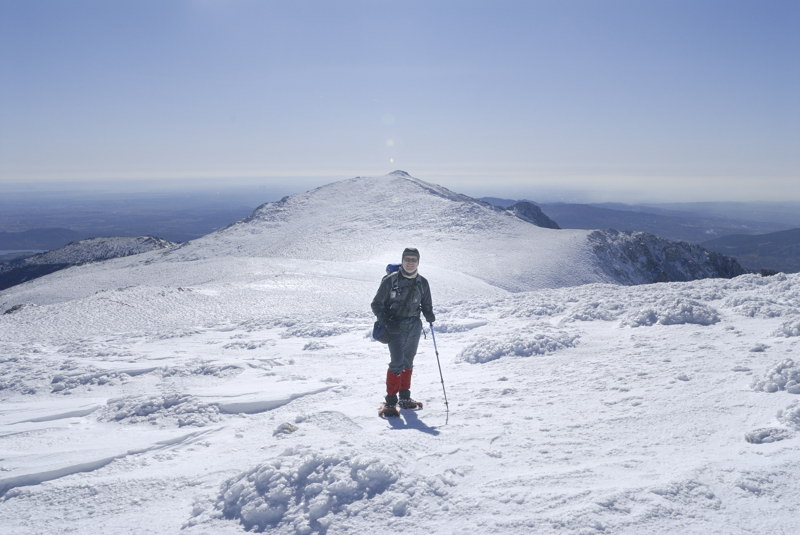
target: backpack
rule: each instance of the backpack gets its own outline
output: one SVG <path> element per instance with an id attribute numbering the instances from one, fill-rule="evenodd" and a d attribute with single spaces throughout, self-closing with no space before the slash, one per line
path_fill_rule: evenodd
<path id="1" fill-rule="evenodd" d="M 398 271 L 401 266 L 401 264 L 388 264 L 386 267 L 386 273 L 383 278 L 385 278 L 393 273 Z"/>

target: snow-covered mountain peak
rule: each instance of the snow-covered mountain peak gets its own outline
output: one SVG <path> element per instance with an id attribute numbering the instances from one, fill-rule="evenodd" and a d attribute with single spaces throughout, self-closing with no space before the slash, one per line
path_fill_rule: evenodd
<path id="1" fill-rule="evenodd" d="M 586 240 L 587 231 L 557 231 L 541 228 L 508 212 L 398 171 L 377 177 L 358 177 L 337 182 L 259 206 L 251 216 L 222 230 L 192 242 L 168 254 L 169 258 L 180 260 L 227 256 L 274 257 L 326 261 L 367 262 L 381 264 L 396 262 L 406 245 L 420 248 L 424 267 L 434 266 L 477 277 L 501 288 L 519 290 L 535 287 L 571 285 L 609 280 L 604 276 L 599 276 L 589 260 L 591 249 Z M 575 269 L 563 270 L 565 262 Z"/>
<path id="2" fill-rule="evenodd" d="M 396 171 L 375 177 L 358 177 L 340 181 L 262 205 L 248 218 L 168 253 L 167 257 L 176 260 L 195 260 L 213 257 L 274 257 L 318 261 L 338 261 L 383 264 L 397 261 L 406 246 L 416 246 L 422 253 L 422 269 L 433 267 L 471 276 L 504 290 L 521 291 L 545 287 L 573 286 L 593 282 L 654 282 L 652 265 L 645 274 L 636 265 L 632 268 L 636 273 L 623 281 L 614 277 L 615 270 L 601 264 L 609 260 L 589 237 L 590 231 L 541 228 L 522 212 L 502 209 L 416 178 L 403 171 Z M 721 276 L 714 265 L 701 265 L 695 272 L 703 276 Z M 680 260 L 682 253 L 679 245 L 670 260 Z M 654 270 L 658 271 L 659 258 L 656 254 Z M 687 262 L 696 261 L 687 255 Z"/>
<path id="3" fill-rule="evenodd" d="M 429 235 L 467 229 L 475 230 L 521 223 L 513 217 L 479 201 L 413 177 L 402 171 L 396 171 L 387 175 L 375 177 L 358 177 L 340 181 L 262 205 L 248 218 L 200 241 L 205 248 L 209 241 L 240 242 L 243 236 L 262 235 L 258 242 L 250 242 L 246 249 L 238 249 L 256 256 L 298 256 L 302 258 L 327 259 L 325 251 L 346 249 L 351 258 L 368 259 L 388 240 L 404 242 L 432 239 Z M 311 250 L 306 247 L 310 244 L 315 245 Z"/>
<path id="4" fill-rule="evenodd" d="M 600 283 L 640 284 L 649 282 L 735 276 L 743 272 L 738 264 L 729 265 L 701 251 L 692 251 L 687 243 L 659 243 L 654 235 L 600 237 L 590 231 L 543 228 L 513 213 L 396 171 L 379 177 L 358 177 L 337 182 L 260 206 L 251 216 L 224 229 L 169 250 L 161 250 L 82 269 L 73 268 L 59 277 L 51 275 L 4 293 L 0 304 L 7 308 L 26 303 L 48 303 L 138 284 L 180 286 L 227 285 L 244 279 L 261 286 L 263 280 L 289 269 L 319 278 L 319 284 L 335 303 L 350 298 L 337 291 L 338 279 L 355 277 L 370 286 L 388 263 L 398 262 L 405 246 L 417 247 L 421 253 L 420 272 L 437 281 L 437 299 L 460 300 L 479 292 L 491 294 Z M 641 253 L 647 253 L 646 261 L 640 261 Z"/>
<path id="5" fill-rule="evenodd" d="M 493 212 L 499 212 L 495 208 L 465 195 L 456 193 L 441 186 L 418 179 L 403 171 L 395 171 L 386 175 L 380 176 L 357 177 L 336 182 L 306 192 L 288 196 L 277 202 L 266 203 L 255 210 L 251 217 L 247 218 L 244 222 L 279 220 L 281 215 L 288 209 L 314 209 L 320 217 L 325 216 L 333 222 L 346 222 L 352 219 L 352 214 L 378 216 L 392 226 L 406 222 L 413 224 L 429 212 L 424 211 L 430 208 L 431 195 L 455 202 L 479 205 Z"/>

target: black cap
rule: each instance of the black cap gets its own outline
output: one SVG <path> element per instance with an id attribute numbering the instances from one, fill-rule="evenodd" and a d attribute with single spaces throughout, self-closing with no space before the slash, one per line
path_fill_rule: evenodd
<path id="1" fill-rule="evenodd" d="M 414 256 L 418 258 L 419 260 L 420 256 L 418 249 L 414 248 L 408 248 L 408 247 L 404 249 L 402 256 L 404 258 L 407 256 Z"/>

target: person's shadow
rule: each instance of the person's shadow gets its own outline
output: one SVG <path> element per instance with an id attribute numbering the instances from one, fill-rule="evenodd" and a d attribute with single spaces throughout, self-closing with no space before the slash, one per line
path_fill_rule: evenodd
<path id="1" fill-rule="evenodd" d="M 415 411 L 406 410 L 401 412 L 401 417 L 391 418 L 387 418 L 392 428 L 400 430 L 408 429 L 412 429 L 436 436 L 440 434 L 438 428 L 429 426 L 418 417 Z"/>

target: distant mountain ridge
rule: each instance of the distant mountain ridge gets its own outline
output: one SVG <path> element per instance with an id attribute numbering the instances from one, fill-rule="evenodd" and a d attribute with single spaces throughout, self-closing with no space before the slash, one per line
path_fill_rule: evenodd
<path id="1" fill-rule="evenodd" d="M 644 240 L 652 242 L 650 265 L 634 267 L 620 280 L 615 271 L 599 264 L 610 261 L 624 262 L 633 254 L 602 254 L 603 243 L 597 239 L 605 231 L 557 230 L 559 225 L 531 203 L 524 202 L 505 207 L 498 207 L 413 177 L 401 170 L 382 177 L 358 177 L 338 182 L 260 206 L 251 216 L 224 229 L 188 243 L 169 253 L 169 257 L 200 258 L 206 255 L 231 254 L 231 249 L 239 254 L 317 259 L 342 257 L 356 261 L 393 261 L 406 245 L 416 245 L 422 252 L 423 267 L 427 261 L 486 280 L 491 284 L 514 291 L 539 287 L 575 285 L 591 282 L 614 282 L 628 284 L 710 277 L 727 277 L 745 273 L 734 261 L 721 262 L 717 256 L 696 254 L 697 247 L 676 243 L 666 246 L 666 240 L 642 233 L 633 240 L 621 240 L 615 231 L 607 241 L 608 248 L 636 250 Z M 686 263 L 682 269 L 656 269 L 667 262 L 674 264 Z"/>
<path id="2" fill-rule="evenodd" d="M 85 233 L 64 228 L 40 228 L 17 232 L 0 232 L 0 249 L 5 250 L 52 250 L 62 247 L 68 243 L 88 238 Z"/>
<path id="3" fill-rule="evenodd" d="M 537 226 L 544 228 L 557 229 L 561 228 L 558 224 L 545 214 L 540 207 L 533 203 L 528 201 L 519 201 L 509 206 L 507 210 L 516 216 Z"/>
<path id="4" fill-rule="evenodd" d="M 682 282 L 706 278 L 710 269 L 720 278 L 731 278 L 745 273 L 744 269 L 734 258 L 708 250 L 698 245 L 668 240 L 643 232 L 628 232 L 607 230 L 593 232 L 589 237 L 590 241 L 595 244 L 595 252 L 602 260 L 599 265 L 618 282 L 631 285 L 660 282 Z"/>
<path id="5" fill-rule="evenodd" d="M 734 257 L 748 269 L 755 271 L 764 270 L 790 273 L 800 271 L 800 236 L 794 231 L 785 229 L 786 222 L 793 221 L 782 204 L 777 207 L 776 221 L 772 222 L 762 222 L 750 219 L 734 220 L 712 205 L 700 203 L 686 205 L 693 211 L 680 211 L 681 205 L 676 205 L 671 208 L 643 205 L 624 205 L 608 203 L 602 205 L 555 203 L 543 203 L 538 207 L 565 228 L 598 229 L 613 229 L 625 232 L 645 232 L 669 239 L 694 243 L 713 251 Z M 508 207 L 518 201 L 488 197 L 482 199 L 500 207 Z M 762 211 L 740 209 L 743 216 L 767 218 L 768 214 Z"/>
<path id="6" fill-rule="evenodd" d="M 351 178 L 261 205 L 248 217 L 210 234 L 174 247 L 167 243 L 155 246 L 151 252 L 121 263 L 115 260 L 114 267 L 122 278 L 135 266 L 137 277 L 150 277 L 154 285 L 164 263 L 185 265 L 186 285 L 199 273 L 192 273 L 191 262 L 231 265 L 237 259 L 266 259 L 313 264 L 329 263 L 332 269 L 378 269 L 398 259 L 404 247 L 415 246 L 421 251 L 421 271 L 435 270 L 444 278 L 469 277 L 483 281 L 489 288 L 513 292 L 596 283 L 638 284 L 661 281 L 734 276 L 745 272 L 735 261 L 720 261 L 717 255 L 699 254 L 691 244 L 670 242 L 649 234 L 639 234 L 628 240 L 615 231 L 561 230 L 538 225 L 557 226 L 553 221 L 524 203 L 506 210 L 421 180 L 399 170 L 383 176 Z M 224 278 L 236 269 L 221 267 L 202 277 Z M 71 286 L 63 291 L 72 295 L 80 292 L 81 284 L 65 282 Z M 633 261 L 644 250 L 648 250 L 647 263 Z M 92 270 L 80 270 L 80 276 L 90 277 Z M 103 284 L 121 284 L 109 280 Z"/>
<path id="7" fill-rule="evenodd" d="M 745 220 L 735 220 L 711 213 L 704 215 L 700 213 L 661 209 L 653 207 L 609 204 L 603 205 L 567 203 L 538 203 L 526 201 L 536 205 L 563 228 L 584 229 L 614 229 L 623 231 L 646 232 L 669 239 L 697 243 L 732 234 L 762 234 L 786 229 L 785 224 Z M 489 197 L 483 199 L 504 209 L 517 202 L 513 200 Z"/>
<path id="8" fill-rule="evenodd" d="M 169 249 L 174 247 L 178 244 L 152 236 L 135 237 L 91 238 L 71 243 L 59 249 L 0 264 L 0 290 L 73 266 L 133 255 L 151 251 Z"/>
<path id="9" fill-rule="evenodd" d="M 788 273 L 800 272 L 800 229 L 792 229 L 761 235 L 732 235 L 708 241 L 700 244 L 708 249 L 737 258 L 746 267 L 753 270 L 759 270 L 763 269 Z"/>

